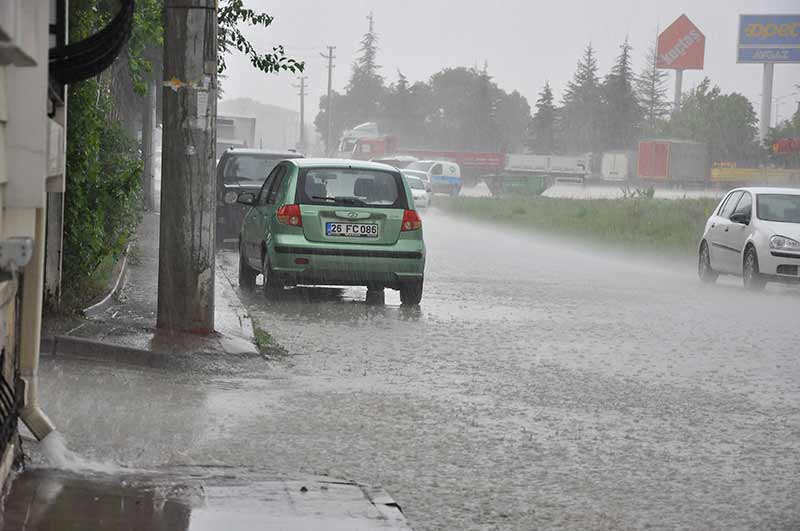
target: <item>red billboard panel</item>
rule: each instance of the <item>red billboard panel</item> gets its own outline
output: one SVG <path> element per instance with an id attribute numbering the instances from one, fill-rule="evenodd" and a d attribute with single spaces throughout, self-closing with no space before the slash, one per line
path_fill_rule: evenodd
<path id="1" fill-rule="evenodd" d="M 657 67 L 664 69 L 689 70 L 702 70 L 704 65 L 705 37 L 684 13 L 658 36 Z"/>

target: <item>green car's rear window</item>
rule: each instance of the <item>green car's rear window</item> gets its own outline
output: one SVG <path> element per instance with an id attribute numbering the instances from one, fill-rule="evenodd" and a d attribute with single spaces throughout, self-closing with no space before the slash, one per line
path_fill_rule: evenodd
<path id="1" fill-rule="evenodd" d="M 364 207 L 405 209 L 409 207 L 400 173 L 376 170 L 338 168 L 307 168 L 300 171 L 297 189 L 297 201 L 302 204 L 309 204 Z"/>

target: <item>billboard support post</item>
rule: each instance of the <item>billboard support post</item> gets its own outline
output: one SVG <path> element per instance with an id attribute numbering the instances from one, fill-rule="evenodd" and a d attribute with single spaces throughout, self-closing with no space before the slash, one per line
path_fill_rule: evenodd
<path id="1" fill-rule="evenodd" d="M 656 67 L 662 69 L 670 69 L 675 71 L 675 87 L 672 114 L 679 112 L 681 105 L 683 77 L 684 70 L 702 70 L 704 66 L 705 42 L 705 37 L 699 29 L 683 14 L 658 35 L 657 46 L 657 54 Z"/>
<path id="2" fill-rule="evenodd" d="M 774 68 L 774 63 L 764 63 L 763 68 L 762 93 L 760 125 L 760 138 L 763 143 L 768 134 L 771 121 L 771 110 L 773 86 Z"/>
<path id="3" fill-rule="evenodd" d="M 673 110 L 673 114 L 679 112 L 681 103 L 682 91 L 683 70 L 678 68 L 675 72 L 675 89 Z"/>

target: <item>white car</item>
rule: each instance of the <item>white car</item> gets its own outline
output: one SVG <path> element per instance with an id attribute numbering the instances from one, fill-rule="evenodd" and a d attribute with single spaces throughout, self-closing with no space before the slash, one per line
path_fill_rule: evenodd
<path id="1" fill-rule="evenodd" d="M 453 162 L 448 161 L 426 160 L 419 160 L 411 163 L 404 168 L 405 171 L 411 171 L 425 174 L 425 180 L 430 183 L 433 193 L 444 193 L 454 196 L 458 196 L 462 187 L 461 174 L 459 165 Z"/>
<path id="2" fill-rule="evenodd" d="M 798 282 L 800 265 L 800 189 L 780 188 L 738 188 L 728 193 L 708 220 L 699 247 L 698 273 L 702 282 L 714 282 L 721 273 L 742 276 L 745 288 L 752 290 L 762 290 L 767 282 Z"/>
<path id="3" fill-rule="evenodd" d="M 420 178 L 404 174 L 404 177 L 408 183 L 412 193 L 414 204 L 417 209 L 426 209 L 430 204 L 430 194 L 426 188 L 425 182 Z"/>

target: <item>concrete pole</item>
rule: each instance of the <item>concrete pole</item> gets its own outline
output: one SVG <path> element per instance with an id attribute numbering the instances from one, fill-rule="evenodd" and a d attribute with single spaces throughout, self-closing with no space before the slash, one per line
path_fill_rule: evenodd
<path id="1" fill-rule="evenodd" d="M 214 307 L 216 192 L 215 180 L 217 77 L 217 0 L 165 0 L 164 33 L 163 139 L 157 325 L 160 329 L 207 333 L 214 331 Z"/>
<path id="2" fill-rule="evenodd" d="M 334 53 L 335 47 L 333 46 L 328 46 L 328 54 L 322 56 L 328 59 L 328 75 L 327 94 L 326 125 L 327 131 L 325 145 L 326 156 L 330 156 L 332 152 L 331 146 L 333 139 L 331 138 L 332 134 L 332 77 Z"/>
<path id="3" fill-rule="evenodd" d="M 768 134 L 771 121 L 771 112 L 773 85 L 774 63 L 765 63 L 763 71 L 762 88 L 761 114 L 760 119 L 760 139 L 763 143 Z"/>
<path id="4" fill-rule="evenodd" d="M 144 98 L 144 102 L 142 110 L 142 147 L 143 169 L 142 181 L 143 185 L 143 192 L 145 208 L 151 212 L 155 209 L 154 192 L 154 145 L 153 138 L 155 126 L 156 102 L 156 85 L 153 81 L 148 84 L 148 91 Z"/>
<path id="5" fill-rule="evenodd" d="M 307 95 L 306 90 L 306 83 L 307 76 L 301 76 L 300 79 L 299 93 L 300 99 L 300 120 L 299 143 L 299 147 L 302 152 L 305 152 L 305 117 L 304 104 L 305 96 Z"/>
<path id="6" fill-rule="evenodd" d="M 675 70 L 675 88 L 673 108 L 673 113 L 677 113 L 680 109 L 682 93 L 683 70 L 677 69 L 679 70 Z"/>

